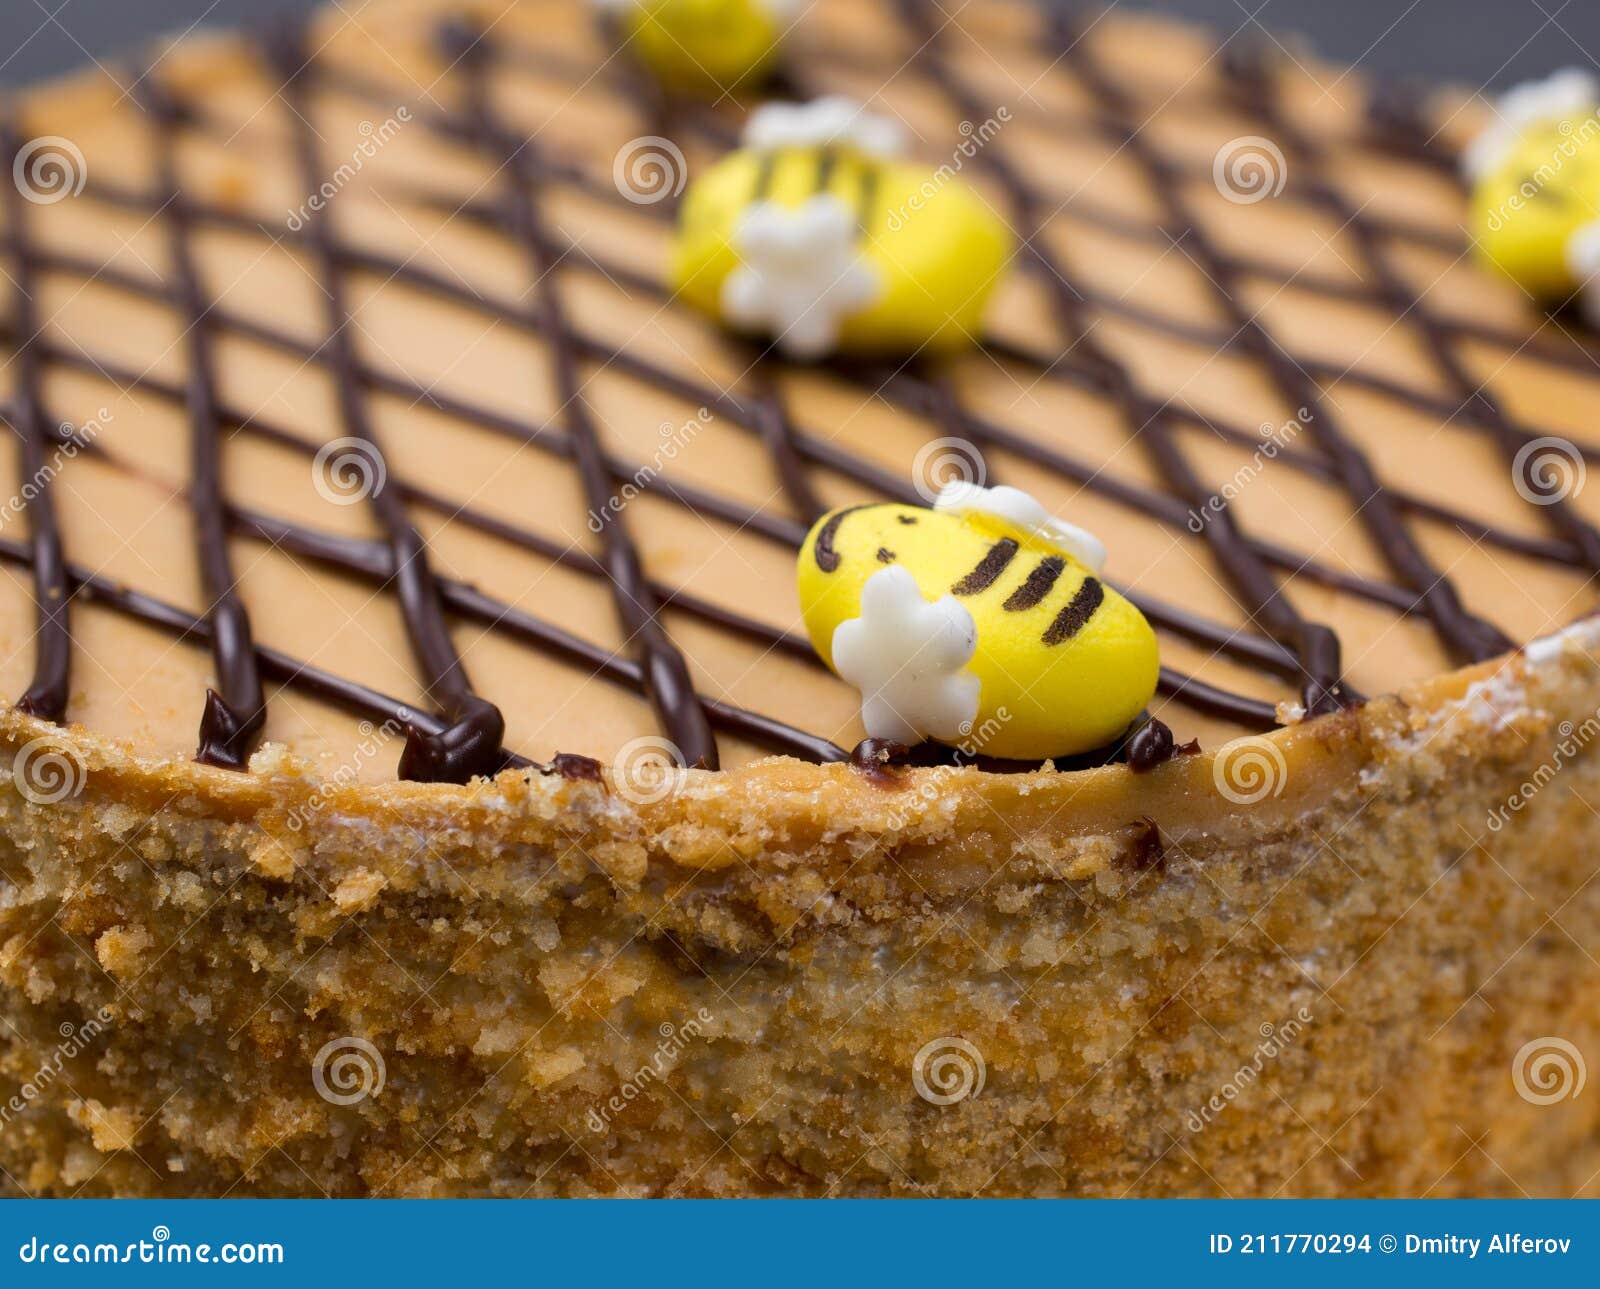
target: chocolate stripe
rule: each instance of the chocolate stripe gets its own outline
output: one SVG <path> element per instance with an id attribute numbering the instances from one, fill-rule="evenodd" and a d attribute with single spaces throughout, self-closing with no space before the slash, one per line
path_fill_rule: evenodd
<path id="1" fill-rule="evenodd" d="M 11 162 L 16 181 L 5 183 L 6 236 L 14 288 L 13 306 L 17 413 L 13 426 L 18 442 L 18 462 L 23 512 L 27 521 L 36 618 L 34 667 L 30 684 L 15 704 L 22 712 L 57 723 L 64 718 L 69 693 L 72 648 L 65 555 L 53 499 L 54 473 L 44 454 L 51 424 L 44 408 L 38 338 L 36 255 L 29 236 L 28 204 L 22 194 L 23 181 L 16 169 L 22 144 L 9 118 L 0 123 L 0 150 Z"/>
<path id="2" fill-rule="evenodd" d="M 1084 628 L 1104 600 L 1104 589 L 1097 579 L 1088 576 L 1046 630 L 1042 638 L 1045 645 L 1054 646 L 1070 639 Z"/>
<path id="3" fill-rule="evenodd" d="M 209 302 L 202 289 L 190 246 L 190 222 L 180 191 L 173 138 L 183 119 L 179 106 L 160 89 L 149 68 L 137 81 L 136 99 L 153 123 L 158 185 L 167 233 L 174 294 L 180 305 L 188 354 L 191 482 L 190 503 L 193 516 L 197 564 L 208 609 L 213 658 L 220 691 L 208 689 L 195 759 L 224 768 L 243 769 L 266 721 L 266 706 L 249 617 L 238 590 L 227 541 L 220 467 L 221 436 Z"/>
<path id="4" fill-rule="evenodd" d="M 327 326 L 326 347 L 345 431 L 357 444 L 373 484 L 368 498 L 383 528 L 393 555 L 394 578 L 411 647 L 424 671 L 426 690 L 439 704 L 449 723 L 442 731 L 411 724 L 398 769 L 402 778 L 463 783 L 477 775 L 493 775 L 503 764 L 504 719 L 498 709 L 475 694 L 450 636 L 424 542 L 406 515 L 402 494 L 384 484 L 387 467 L 368 409 L 352 341 L 341 261 L 328 226 L 326 211 L 313 211 L 305 222 L 306 237 L 320 264 Z M 301 74 L 311 61 L 299 25 L 287 20 L 272 27 L 265 45 L 269 60 L 283 78 L 282 97 L 287 109 L 305 191 L 317 191 L 327 173 L 310 120 L 312 113 Z"/>
<path id="5" fill-rule="evenodd" d="M 1019 549 L 1018 542 L 1009 538 L 1004 538 L 992 546 L 974 568 L 951 587 L 951 593 L 958 596 L 975 595 L 987 589 L 1000 577 L 1015 557 Z"/>
<path id="6" fill-rule="evenodd" d="M 1013 165 L 999 140 L 991 140 L 977 158 L 1006 192 L 1018 227 L 1023 257 L 1036 261 L 1064 337 L 1064 348 L 1097 367 L 1103 391 L 1119 405 L 1133 435 L 1148 452 L 1167 483 L 1190 513 L 1213 513 L 1200 532 L 1250 612 L 1277 639 L 1295 652 L 1303 669 L 1302 698 L 1308 712 L 1321 713 L 1347 705 L 1355 696 L 1343 683 L 1340 640 L 1328 626 L 1307 621 L 1292 606 L 1265 565 L 1257 546 L 1244 535 L 1216 490 L 1203 486 L 1172 431 L 1169 409 L 1140 390 L 1126 367 L 1096 339 L 1082 316 L 1081 298 L 1066 271 L 1049 249 L 1044 226 L 1044 201 Z M 983 120 L 982 103 L 943 57 L 943 27 L 920 0 L 899 0 L 898 7 L 917 44 L 912 60 L 965 118 Z"/>
<path id="7" fill-rule="evenodd" d="M 560 294 L 556 260 L 551 256 L 541 214 L 532 195 L 541 192 L 543 176 L 537 164 L 538 152 L 532 140 L 515 138 L 495 117 L 486 90 L 485 61 L 489 52 L 489 35 L 466 20 L 444 23 L 439 36 L 464 79 L 468 123 L 480 147 L 494 159 L 502 176 L 507 213 L 528 260 L 536 294 L 530 318 L 547 342 L 582 488 L 593 513 L 608 513 L 613 486 L 596 431 L 584 400 L 575 347 Z M 658 620 L 659 612 L 622 513 L 615 513 L 602 527 L 601 542 L 618 616 L 642 667 L 649 699 L 686 764 L 713 770 L 719 766 L 717 743 L 684 659 Z"/>
<path id="8" fill-rule="evenodd" d="M 1065 560 L 1056 556 L 1048 556 L 1041 560 L 1028 574 L 1024 582 L 1003 603 L 1003 609 L 1015 612 L 1033 608 L 1047 596 L 1065 567 Z"/>
<path id="9" fill-rule="evenodd" d="M 1186 231 L 1185 244 L 1203 270 L 1212 295 L 1246 347 L 1291 406 L 1310 410 L 1307 432 L 1332 464 L 1357 516 L 1402 582 L 1417 594 L 1421 606 L 1452 653 L 1462 662 L 1482 661 L 1512 647 L 1510 640 L 1496 627 L 1466 610 L 1453 584 L 1417 544 L 1366 455 L 1343 430 L 1322 393 L 1288 355 L 1255 314 L 1241 305 L 1239 273 L 1214 247 L 1209 233 L 1198 224 L 1183 194 L 1138 126 L 1135 107 L 1125 91 L 1102 71 L 1087 40 L 1076 39 L 1069 18 L 1040 6 L 1041 15 L 1053 32 L 1062 67 L 1071 70 L 1100 103 L 1103 114 L 1125 130 L 1127 154 L 1139 163 L 1167 210 Z M 1308 690 L 1307 711 L 1322 710 L 1323 703 L 1312 704 Z"/>

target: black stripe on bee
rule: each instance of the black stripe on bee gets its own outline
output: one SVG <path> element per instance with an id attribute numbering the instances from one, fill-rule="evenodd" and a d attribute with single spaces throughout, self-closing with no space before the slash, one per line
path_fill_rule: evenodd
<path id="1" fill-rule="evenodd" d="M 1084 627 L 1103 602 L 1105 591 L 1096 578 L 1089 577 L 1084 580 L 1065 607 L 1058 614 L 1043 635 L 1043 644 L 1053 646 L 1071 638 Z"/>
<path id="2" fill-rule="evenodd" d="M 1049 556 L 1040 561 L 1030 572 L 1025 580 L 1002 605 L 1006 611 L 1021 611 L 1033 608 L 1047 596 L 1065 567 L 1065 560 L 1056 556 Z"/>
<path id="3" fill-rule="evenodd" d="M 1018 552 L 1019 546 L 1015 540 L 1005 537 L 989 549 L 978 564 L 971 571 L 952 586 L 951 593 L 958 596 L 974 595 L 988 588 L 1001 576 Z"/>

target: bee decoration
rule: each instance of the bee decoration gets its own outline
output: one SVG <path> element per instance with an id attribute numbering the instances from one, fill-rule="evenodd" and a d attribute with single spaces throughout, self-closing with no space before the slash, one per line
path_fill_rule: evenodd
<path id="1" fill-rule="evenodd" d="M 1558 305 L 1579 292 L 1581 305 L 1590 322 L 1600 326 L 1600 295 L 1590 286 L 1600 269 L 1600 82 L 1584 70 L 1570 69 L 1511 90 L 1495 105 L 1495 118 L 1462 153 L 1462 170 L 1472 185 L 1472 220 L 1479 256 L 1545 303 Z"/>
<path id="2" fill-rule="evenodd" d="M 799 551 L 798 576 L 802 613 L 812 645 L 825 663 L 862 693 L 862 718 L 869 736 L 913 744 L 929 738 L 995 757 L 1037 760 L 1073 755 L 1106 746 L 1125 733 L 1154 695 L 1159 667 L 1155 633 L 1137 608 L 1099 580 L 1107 553 L 1094 535 L 1055 518 L 1035 499 L 1018 489 L 950 482 L 929 509 L 896 503 L 849 506 L 819 518 Z"/>
<path id="3" fill-rule="evenodd" d="M 796 18 L 804 0 L 594 0 L 615 21 L 627 47 L 666 87 L 690 93 L 714 95 L 759 83 L 774 65 L 784 36 Z"/>
<path id="4" fill-rule="evenodd" d="M 681 297 L 732 327 L 769 336 L 787 357 L 810 361 L 836 351 L 887 354 L 951 350 L 970 343 L 1012 247 L 1009 229 L 947 165 L 936 171 L 901 160 L 905 141 L 897 123 L 872 114 L 847 98 L 830 96 L 805 104 L 768 103 L 751 113 L 740 147 L 692 182 L 682 204 L 670 272 Z"/>

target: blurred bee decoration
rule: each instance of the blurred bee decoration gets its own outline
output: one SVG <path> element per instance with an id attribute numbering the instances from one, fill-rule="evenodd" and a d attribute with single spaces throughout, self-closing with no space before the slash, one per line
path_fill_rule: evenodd
<path id="1" fill-rule="evenodd" d="M 1600 82 L 1584 70 L 1570 69 L 1510 91 L 1495 105 L 1496 120 L 1476 137 L 1462 155 L 1462 171 L 1472 183 L 1472 219 L 1480 256 L 1547 305 L 1565 302 L 1577 291 L 1588 321 L 1600 326 L 1600 296 L 1590 285 L 1600 270 Z"/>
<path id="2" fill-rule="evenodd" d="M 669 88 L 690 93 L 714 95 L 759 84 L 775 63 L 785 34 L 797 17 L 805 0 L 594 0 L 598 7 L 610 16 L 627 48 Z"/>
<path id="3" fill-rule="evenodd" d="M 773 103 L 752 112 L 740 147 L 692 182 L 682 205 L 670 270 L 675 287 L 686 300 L 738 330 L 769 336 L 787 357 L 810 361 L 836 351 L 887 354 L 951 350 L 970 343 L 1013 244 L 1007 227 L 947 165 L 936 171 L 899 160 L 905 143 L 899 126 L 842 97 L 827 97 L 802 105 Z"/>
<path id="4" fill-rule="evenodd" d="M 831 669 L 862 692 L 862 720 L 870 736 L 912 745 L 929 738 L 988 756 L 1035 760 L 1073 755 L 1108 745 L 1125 732 L 1154 695 L 1159 667 L 1155 633 L 1138 609 L 1100 581 L 1106 551 L 1093 535 L 1055 518 L 1027 493 L 958 481 L 945 485 L 931 509 L 892 503 L 846 507 L 825 515 L 813 526 L 798 556 L 798 579 L 803 616 L 812 645 Z"/>

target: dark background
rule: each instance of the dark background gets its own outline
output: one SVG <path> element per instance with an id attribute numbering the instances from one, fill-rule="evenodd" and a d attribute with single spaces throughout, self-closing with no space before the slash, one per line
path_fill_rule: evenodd
<path id="1" fill-rule="evenodd" d="M 1117 0 L 1119 7 L 1165 10 L 1205 21 L 1224 34 L 1257 31 L 1256 23 L 1280 36 L 1301 32 L 1325 56 L 1386 73 L 1462 81 L 1474 87 L 1499 86 L 1571 64 L 1594 66 L 1600 47 L 1600 4 L 1593 0 L 1132 0 Z M 275 11 L 314 8 L 318 0 L 0 0 L 0 84 L 20 84 L 120 52 L 142 37 L 183 30 L 196 23 L 223 25 L 256 19 Z M 340 0 L 350 12 L 358 14 L 368 0 Z M 954 7 L 964 0 L 943 0 Z"/>

